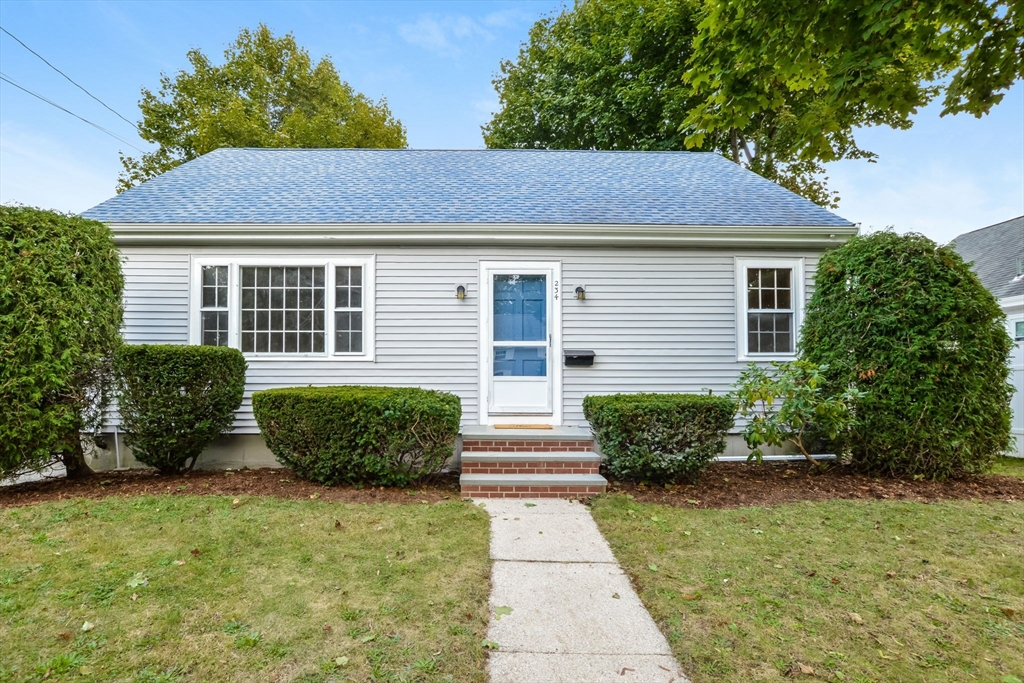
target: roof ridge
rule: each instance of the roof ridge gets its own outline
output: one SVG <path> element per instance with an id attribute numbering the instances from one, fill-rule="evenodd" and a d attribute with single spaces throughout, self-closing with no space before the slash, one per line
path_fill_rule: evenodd
<path id="1" fill-rule="evenodd" d="M 956 240 L 969 235 L 986 230 L 999 227 L 1010 223 L 1024 219 L 1024 215 L 1016 216 L 1003 221 L 969 231 L 956 236 L 950 242 L 955 242 Z"/>
<path id="2" fill-rule="evenodd" d="M 356 147 L 352 148 L 332 147 L 305 148 L 291 147 L 220 147 L 206 154 L 211 154 L 224 151 L 268 151 L 313 152 L 321 151 L 344 152 L 366 151 L 383 152 L 466 152 L 470 153 L 485 152 L 543 152 L 547 153 L 644 154 L 666 154 L 707 155 L 722 156 L 718 152 L 682 150 L 613 150 L 573 149 L 489 148 L 370 148 Z"/>

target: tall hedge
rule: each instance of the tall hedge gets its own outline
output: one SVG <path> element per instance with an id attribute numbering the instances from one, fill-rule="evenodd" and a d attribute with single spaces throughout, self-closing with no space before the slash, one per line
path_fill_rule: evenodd
<path id="1" fill-rule="evenodd" d="M 422 389 L 361 386 L 273 388 L 253 394 L 253 412 L 267 445 L 280 462 L 292 468 L 297 476 L 324 484 L 365 483 L 400 486 L 439 472 L 453 452 L 460 425 L 461 403 L 458 397 L 447 393 Z"/>
<path id="2" fill-rule="evenodd" d="M 227 347 L 170 345 L 123 345 L 115 355 L 119 412 L 126 445 L 131 448 L 136 459 L 165 473 L 176 473 L 185 469 L 191 470 L 202 451 L 213 439 L 230 429 L 243 397 L 247 365 L 241 352 Z"/>
<path id="3" fill-rule="evenodd" d="M 659 483 L 694 480 L 726 446 L 726 433 L 734 424 L 736 405 L 730 398 L 706 395 L 637 393 L 600 396 L 591 394 L 583 399 L 583 410 L 604 456 L 610 474 L 620 478 Z"/>
<path id="4" fill-rule="evenodd" d="M 845 445 L 858 468 L 876 474 L 942 479 L 984 472 L 1009 445 L 1011 387 L 1007 381 L 1011 344 L 998 302 L 951 247 L 940 247 L 924 236 L 881 232 L 853 239 L 822 257 L 817 271 L 815 291 L 807 307 L 800 345 L 805 360 L 827 367 L 825 374 L 827 390 L 836 395 L 851 386 L 864 393 L 855 403 L 857 423 Z"/>
<path id="5" fill-rule="evenodd" d="M 80 217 L 25 207 L 1 206 L 0 211 L 0 441 L 0 479 L 23 470 L 39 469 L 57 460 L 64 462 L 69 478 L 89 474 L 83 455 L 81 433 L 99 428 L 112 384 L 112 355 L 120 340 L 123 282 L 119 255 L 107 225 Z"/>

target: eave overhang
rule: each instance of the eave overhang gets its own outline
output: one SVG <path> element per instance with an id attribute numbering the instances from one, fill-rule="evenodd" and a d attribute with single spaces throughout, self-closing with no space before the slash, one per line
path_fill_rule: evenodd
<path id="1" fill-rule="evenodd" d="M 110 223 L 116 244 L 126 246 L 154 245 L 181 246 L 241 245 L 246 246 L 336 246 L 359 245 L 432 246 L 471 245 L 531 246 L 714 247 L 733 246 L 756 247 L 800 247 L 823 248 L 837 246 L 858 233 L 857 225 L 835 226 L 720 226 L 580 224 L 394 224 L 344 224 Z"/>

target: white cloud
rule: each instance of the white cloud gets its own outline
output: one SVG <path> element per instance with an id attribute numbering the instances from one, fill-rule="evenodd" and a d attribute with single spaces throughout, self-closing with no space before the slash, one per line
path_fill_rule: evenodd
<path id="1" fill-rule="evenodd" d="M 9 122 L 0 123 L 0 203 L 14 203 L 62 211 L 81 212 L 113 196 L 117 173 L 115 156 L 109 169 L 87 162 L 58 141 Z"/>
<path id="2" fill-rule="evenodd" d="M 452 55 L 461 53 L 460 44 L 472 39 L 493 40 L 495 36 L 473 19 L 464 15 L 442 17 L 422 16 L 414 22 L 399 25 L 398 32 L 404 41 L 442 55 Z"/>

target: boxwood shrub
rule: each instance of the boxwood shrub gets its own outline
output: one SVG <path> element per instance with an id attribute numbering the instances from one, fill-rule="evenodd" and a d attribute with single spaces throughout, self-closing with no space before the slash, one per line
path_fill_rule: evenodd
<path id="1" fill-rule="evenodd" d="M 733 426 L 736 406 L 729 398 L 706 395 L 637 393 L 602 396 L 586 396 L 583 402 L 584 415 L 590 423 L 603 454 L 609 473 L 619 478 L 658 483 L 692 480 L 704 470 L 713 458 L 724 450 L 726 433 Z"/>
<path id="2" fill-rule="evenodd" d="M 245 384 L 246 362 L 238 350 L 224 347 L 167 345 L 123 345 L 115 354 L 114 366 L 118 389 L 118 405 L 126 442 L 136 459 L 165 473 L 175 473 L 192 468 L 203 449 L 215 438 L 230 428 L 242 400 Z"/>
<path id="3" fill-rule="evenodd" d="M 401 486 L 423 477 L 437 474 L 453 452 L 461 417 L 461 400 L 452 394 L 416 388 L 399 388 L 364 386 L 280 388 L 256 392 L 253 396 L 253 411 L 267 445 L 281 463 L 291 468 L 297 476 L 324 484 L 355 483 Z"/>

